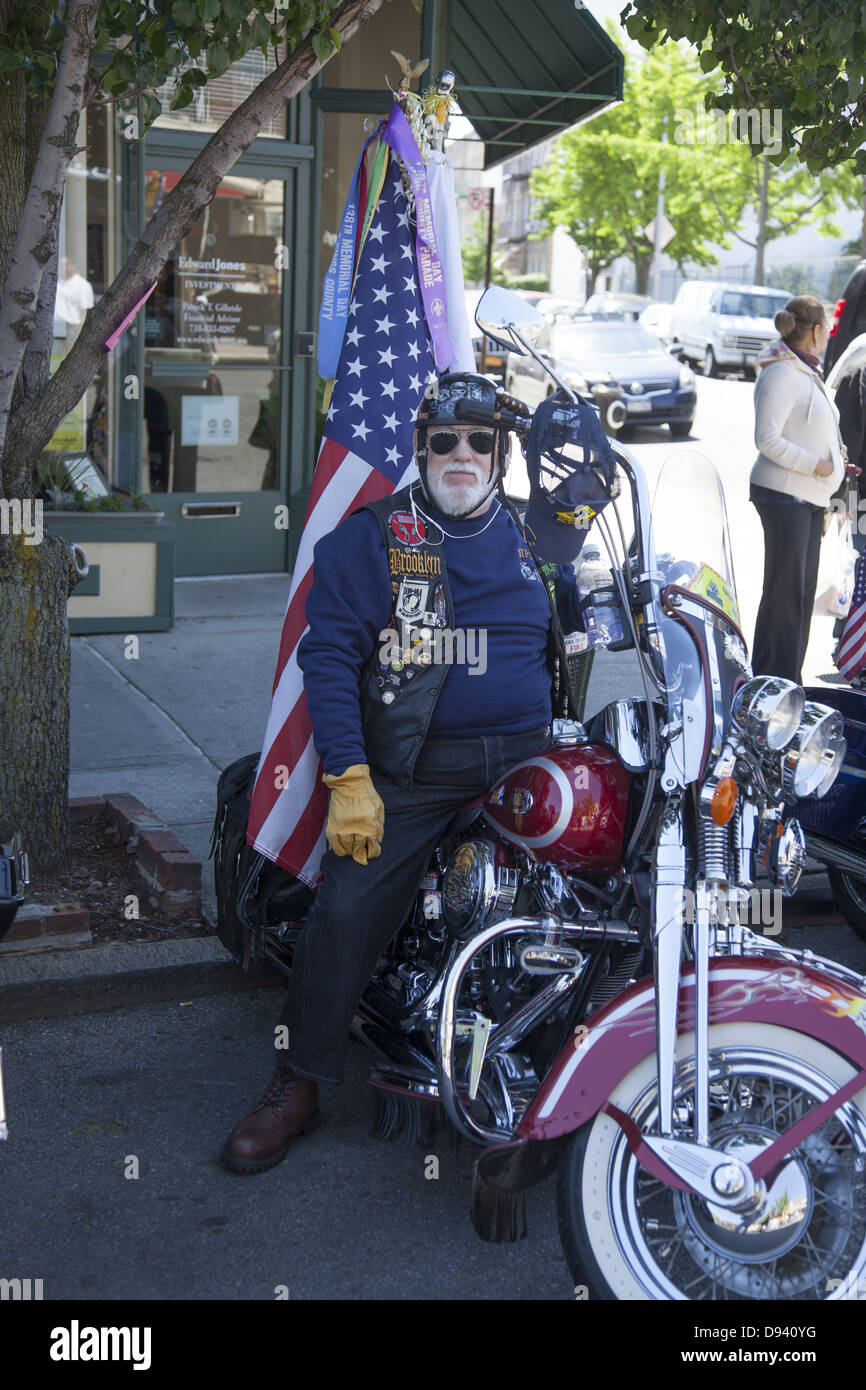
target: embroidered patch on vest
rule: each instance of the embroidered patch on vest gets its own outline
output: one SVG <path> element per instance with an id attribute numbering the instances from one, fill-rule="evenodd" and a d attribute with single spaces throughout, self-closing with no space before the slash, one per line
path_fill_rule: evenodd
<path id="1" fill-rule="evenodd" d="M 399 593 L 395 607 L 395 614 L 397 618 L 407 621 L 417 618 L 424 612 L 430 586 L 429 581 L 415 581 L 404 579 L 400 583 Z"/>
<path id="2" fill-rule="evenodd" d="M 399 542 L 405 545 L 414 546 L 422 544 L 426 536 L 426 527 L 424 522 L 420 517 L 416 519 L 410 511 L 396 511 L 389 514 L 388 523 L 392 532 Z"/>

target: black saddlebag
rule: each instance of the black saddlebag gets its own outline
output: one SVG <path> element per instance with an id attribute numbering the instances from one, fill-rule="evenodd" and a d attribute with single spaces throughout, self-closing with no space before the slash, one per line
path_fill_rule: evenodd
<path id="1" fill-rule="evenodd" d="M 259 758 L 257 752 L 237 760 L 222 772 L 217 785 L 217 809 L 211 840 L 217 908 L 217 930 L 220 941 L 246 971 L 261 965 L 263 935 L 267 927 L 287 921 L 302 921 L 314 897 L 311 890 L 284 869 L 270 861 L 247 844 L 246 837 L 252 791 Z"/>

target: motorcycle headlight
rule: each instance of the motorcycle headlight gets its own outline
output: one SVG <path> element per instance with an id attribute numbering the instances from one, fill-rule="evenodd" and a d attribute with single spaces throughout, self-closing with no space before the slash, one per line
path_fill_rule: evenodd
<path id="1" fill-rule="evenodd" d="M 790 797 L 798 799 L 814 795 L 825 782 L 824 791 L 829 790 L 833 779 L 830 774 L 841 744 L 844 758 L 844 718 L 839 711 L 815 702 L 807 702 L 804 707 L 802 720 L 782 759 L 782 778 L 784 790 Z M 842 760 L 841 756 L 835 770 L 837 774 Z"/>
<path id="2" fill-rule="evenodd" d="M 785 747 L 797 731 L 803 716 L 805 697 L 802 687 L 784 678 L 765 676 L 756 676 L 737 691 L 732 704 L 732 718 L 760 750 L 778 751 Z"/>
<path id="3" fill-rule="evenodd" d="M 840 771 L 847 751 L 847 742 L 843 737 L 836 748 L 835 752 L 830 755 L 823 778 L 812 795 L 817 799 L 821 799 L 827 794 L 835 782 Z"/>

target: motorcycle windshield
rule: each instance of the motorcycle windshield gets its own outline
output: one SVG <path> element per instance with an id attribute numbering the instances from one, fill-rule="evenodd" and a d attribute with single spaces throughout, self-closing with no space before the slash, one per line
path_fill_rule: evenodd
<path id="1" fill-rule="evenodd" d="M 658 594 L 654 607 L 659 640 L 658 650 L 669 699 L 682 718 L 683 732 L 678 759 L 686 783 L 699 779 L 710 752 L 720 753 L 737 676 L 749 673 L 746 650 L 738 631 L 740 620 L 723 489 L 715 464 L 698 452 L 685 449 L 667 459 L 657 480 L 652 510 Z M 680 610 L 683 622 L 664 610 L 662 596 L 671 584 L 682 590 Z M 689 604 L 687 596 L 692 594 L 697 601 Z"/>

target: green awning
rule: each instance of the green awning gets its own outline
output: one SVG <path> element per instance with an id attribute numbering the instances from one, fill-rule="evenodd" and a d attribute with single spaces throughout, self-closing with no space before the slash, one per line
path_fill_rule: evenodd
<path id="1" fill-rule="evenodd" d="M 595 18 L 574 0 L 438 0 L 439 53 L 456 75 L 456 92 L 461 108 L 485 143 L 485 168 L 549 138 L 622 98 L 623 55 Z"/>

